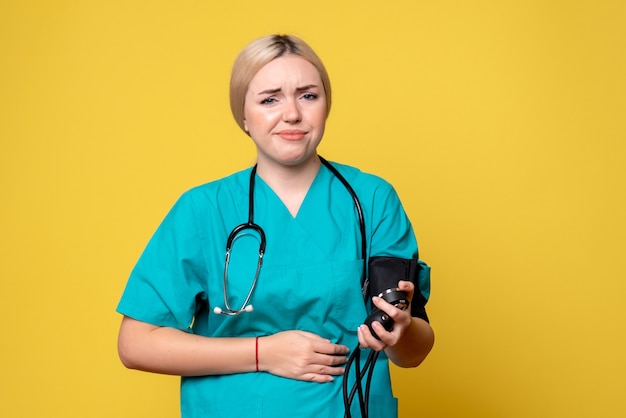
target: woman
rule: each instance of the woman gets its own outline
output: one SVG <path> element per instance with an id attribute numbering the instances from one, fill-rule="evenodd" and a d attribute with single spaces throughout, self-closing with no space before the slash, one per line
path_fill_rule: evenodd
<path id="1" fill-rule="evenodd" d="M 181 403 L 182 417 L 312 417 L 344 415 L 343 376 L 351 349 L 358 346 L 380 352 L 373 374 L 369 399 L 370 417 L 397 417 L 397 404 L 391 392 L 387 358 L 402 367 L 415 367 L 423 361 L 433 345 L 433 332 L 425 318 L 419 318 L 377 297 L 369 307 L 364 303 L 361 287 L 364 267 L 362 249 L 369 255 L 417 259 L 417 246 L 411 226 L 392 187 L 382 179 L 341 164 L 325 165 L 317 154 L 331 103 L 330 83 L 322 62 L 306 43 L 292 36 L 274 35 L 257 39 L 244 49 L 234 63 L 231 80 L 231 109 L 238 124 L 251 138 L 257 149 L 256 166 L 188 191 L 177 202 L 153 236 L 134 269 L 118 307 L 123 317 L 118 343 L 121 360 L 129 368 L 182 376 Z M 374 306 L 388 314 L 396 322 L 389 332 L 377 321 L 369 328 L 362 323 Z M 353 198 L 333 170 L 340 172 L 361 201 L 363 221 L 359 223 Z M 423 299 L 410 280 L 402 280 L 396 285 L 417 302 Z M 241 223 L 243 228 L 235 230 L 226 263 L 223 252 L 230 233 Z M 364 227 L 366 247 L 362 248 L 360 227 Z M 264 252 L 260 241 L 266 241 Z"/>

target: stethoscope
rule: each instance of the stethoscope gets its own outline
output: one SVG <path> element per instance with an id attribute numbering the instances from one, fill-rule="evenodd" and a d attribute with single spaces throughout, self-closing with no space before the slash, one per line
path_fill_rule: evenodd
<path id="1" fill-rule="evenodd" d="M 251 169 L 249 192 L 249 207 L 248 220 L 246 223 L 236 226 L 230 233 L 226 242 L 226 250 L 224 270 L 223 283 L 224 298 L 225 310 L 218 306 L 212 311 L 216 314 L 221 314 L 229 316 L 235 316 L 245 312 L 252 312 L 254 308 L 249 302 L 256 286 L 261 269 L 266 246 L 266 240 L 264 230 L 254 222 L 254 187 L 257 167 L 256 165 Z M 228 277 L 228 271 L 232 246 L 235 239 L 245 230 L 251 230 L 256 231 L 259 235 L 260 241 L 256 271 L 249 291 L 242 305 L 239 309 L 234 309 L 230 306 L 227 289 Z"/>
<path id="2" fill-rule="evenodd" d="M 254 223 L 254 191 L 257 166 L 255 165 L 251 170 L 249 182 L 249 197 L 248 218 L 247 222 L 237 226 L 231 231 L 226 242 L 226 250 L 223 279 L 224 299 L 225 309 L 217 306 L 213 309 L 213 313 L 231 316 L 235 316 L 245 312 L 252 312 L 254 309 L 253 305 L 249 303 L 258 281 L 262 265 L 266 247 L 266 239 L 264 230 L 258 224 Z M 239 310 L 230 306 L 227 287 L 228 281 L 228 271 L 233 242 L 242 232 L 247 230 L 258 232 L 260 242 L 258 253 L 258 260 L 255 274 L 249 291 Z M 363 261 L 363 269 L 364 275 L 367 267 L 366 249 L 365 226 L 361 204 L 354 190 L 345 178 L 340 174 L 338 170 L 322 157 L 318 156 L 321 162 L 332 172 L 334 176 L 340 180 L 351 196 L 354 202 L 358 217 L 361 239 L 361 253 Z M 366 280 L 363 284 L 364 290 L 367 285 Z"/>
<path id="3" fill-rule="evenodd" d="M 236 316 L 245 312 L 252 312 L 254 308 L 250 301 L 256 287 L 262 265 L 266 247 L 266 239 L 264 229 L 254 222 L 254 190 L 257 165 L 251 169 L 249 184 L 249 198 L 248 221 L 235 227 L 228 236 L 226 243 L 226 250 L 223 281 L 225 310 L 218 306 L 214 308 L 213 313 L 229 316 Z M 228 282 L 228 270 L 233 242 L 242 232 L 248 230 L 255 231 L 259 236 L 260 241 L 258 253 L 258 260 L 255 274 L 249 291 L 243 303 L 239 309 L 233 309 L 229 302 L 227 286 Z M 351 418 L 351 408 L 355 395 L 358 397 L 360 410 L 362 418 L 368 418 L 368 409 L 370 384 L 373 371 L 379 352 L 371 350 L 362 369 L 360 365 L 360 348 L 357 343 L 346 364 L 346 370 L 342 388 L 345 410 L 344 418 Z M 367 293 L 368 282 L 366 273 L 367 263 L 367 253 L 365 227 L 365 222 L 360 202 L 354 190 L 346 179 L 340 174 L 338 170 L 322 157 L 319 156 L 321 163 L 328 168 L 335 177 L 342 183 L 353 199 L 358 218 L 361 241 L 361 254 L 363 262 L 362 290 L 364 298 Z M 350 391 L 348 385 L 348 375 L 354 366 L 356 379 Z M 362 384 L 362 379 L 366 379 L 365 389 Z"/>

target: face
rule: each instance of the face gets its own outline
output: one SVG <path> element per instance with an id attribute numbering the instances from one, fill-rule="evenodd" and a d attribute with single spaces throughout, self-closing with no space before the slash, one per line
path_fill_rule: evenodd
<path id="1" fill-rule="evenodd" d="M 326 97 L 319 72 L 308 60 L 295 55 L 285 55 L 270 62 L 260 69 L 249 84 L 245 99 L 244 112 L 244 127 L 256 144 L 259 165 L 278 164 L 284 166 L 295 166 L 303 164 L 315 158 L 317 146 L 320 142 L 324 132 L 326 116 Z"/>

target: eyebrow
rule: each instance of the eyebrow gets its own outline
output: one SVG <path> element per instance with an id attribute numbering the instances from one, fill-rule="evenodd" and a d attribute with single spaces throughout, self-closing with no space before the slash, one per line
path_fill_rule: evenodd
<path id="1" fill-rule="evenodd" d="M 309 90 L 315 88 L 316 88 L 320 87 L 314 84 L 309 84 L 311 85 L 307 85 L 300 87 L 296 87 L 296 92 L 300 92 Z M 260 95 L 274 94 L 279 92 L 283 89 L 279 88 L 276 88 L 272 89 L 267 89 L 262 91 L 257 94 Z"/>

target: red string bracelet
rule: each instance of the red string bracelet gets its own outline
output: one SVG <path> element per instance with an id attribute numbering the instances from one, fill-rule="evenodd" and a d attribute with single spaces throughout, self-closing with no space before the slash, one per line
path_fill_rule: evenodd
<path id="1" fill-rule="evenodd" d="M 256 372 L 259 372 L 259 368 L 258 353 L 258 343 L 259 339 L 258 335 L 255 339 L 255 358 L 256 368 Z"/>

